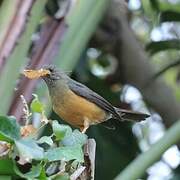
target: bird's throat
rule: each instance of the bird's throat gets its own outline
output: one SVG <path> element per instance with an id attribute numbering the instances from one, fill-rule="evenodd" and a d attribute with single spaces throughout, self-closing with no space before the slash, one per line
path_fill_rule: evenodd
<path id="1" fill-rule="evenodd" d="M 48 86 L 49 90 L 49 92 L 51 99 L 52 103 L 55 104 L 57 103 L 57 99 L 62 102 L 64 101 L 65 95 L 69 88 L 68 87 L 67 83 L 63 80 L 57 80 L 54 84 L 53 86 Z"/>

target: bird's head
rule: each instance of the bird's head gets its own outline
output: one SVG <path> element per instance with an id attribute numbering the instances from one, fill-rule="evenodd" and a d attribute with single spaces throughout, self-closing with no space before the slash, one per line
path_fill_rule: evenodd
<path id="1" fill-rule="evenodd" d="M 53 65 L 45 65 L 41 68 L 48 71 L 49 72 L 45 75 L 40 77 L 46 82 L 47 85 L 53 87 L 51 86 L 55 86 L 58 81 L 61 80 L 66 80 L 68 77 L 65 72 L 62 71 L 58 69 Z"/>

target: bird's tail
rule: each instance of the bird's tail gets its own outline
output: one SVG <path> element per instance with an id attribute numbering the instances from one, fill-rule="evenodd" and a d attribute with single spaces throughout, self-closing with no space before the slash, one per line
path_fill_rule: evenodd
<path id="1" fill-rule="evenodd" d="M 133 121 L 138 121 L 136 122 L 142 121 L 149 117 L 150 115 L 134 111 L 128 110 L 117 108 L 115 106 L 115 109 L 117 113 L 118 114 L 119 114 L 121 120 L 124 121 L 122 120 Z"/>

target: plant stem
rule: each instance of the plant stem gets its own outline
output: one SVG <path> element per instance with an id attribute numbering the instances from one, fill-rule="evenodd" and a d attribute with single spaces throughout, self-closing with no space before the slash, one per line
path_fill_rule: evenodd
<path id="1" fill-rule="evenodd" d="M 143 153 L 138 157 L 114 179 L 117 180 L 135 180 L 142 177 L 143 173 L 144 174 L 148 167 L 149 167 L 158 160 L 159 160 L 162 154 L 169 148 L 174 144 L 178 143 L 179 140 L 180 142 L 180 120 L 179 120 L 171 127 L 159 141 L 152 145 L 152 147 L 147 151 Z"/>
<path id="2" fill-rule="evenodd" d="M 0 45 L 1 47 L 4 38 L 6 34 L 10 24 L 13 18 L 13 17 L 15 14 L 16 7 L 19 1 L 17 0 L 12 0 L 14 1 L 9 0 L 5 0 L 4 2 L 3 0 L 0 8 L 0 33 L 1 31 L 0 36 Z"/>
<path id="3" fill-rule="evenodd" d="M 31 12 L 30 17 L 23 33 L 19 41 L 10 57 L 9 57 L 5 66 L 2 72 L 1 71 L 0 82 L 1 86 L 0 90 L 0 94 L 1 100 L 3 103 L 0 104 L 0 114 L 4 115 L 6 114 L 9 107 L 16 83 L 16 81 L 19 75 L 19 71 L 23 65 L 25 65 L 27 61 L 27 58 L 26 58 L 29 47 L 32 41 L 31 40 L 32 35 L 35 31 L 41 19 L 44 12 L 44 8 L 46 1 L 47 0 L 43 0 L 39 1 L 36 1 L 33 6 Z"/>
<path id="4" fill-rule="evenodd" d="M 70 16 L 67 17 L 67 21 L 69 28 L 66 35 L 65 34 L 64 40 L 60 48 L 59 54 L 56 59 L 56 64 L 58 64 L 61 69 L 67 70 L 71 70 L 74 68 L 78 61 L 90 38 L 95 30 L 105 11 L 109 3 L 109 0 L 90 0 L 92 1 L 86 0 L 80 0 L 75 10 L 77 10 L 72 12 Z"/>

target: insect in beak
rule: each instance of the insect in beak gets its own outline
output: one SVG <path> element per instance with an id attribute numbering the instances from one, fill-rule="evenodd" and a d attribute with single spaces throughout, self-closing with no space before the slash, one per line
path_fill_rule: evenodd
<path id="1" fill-rule="evenodd" d="M 52 73 L 50 71 L 46 69 L 42 69 L 36 70 L 25 69 L 23 72 L 24 75 L 30 79 L 39 79 L 37 78 L 43 77 L 47 75 L 50 75 Z"/>

